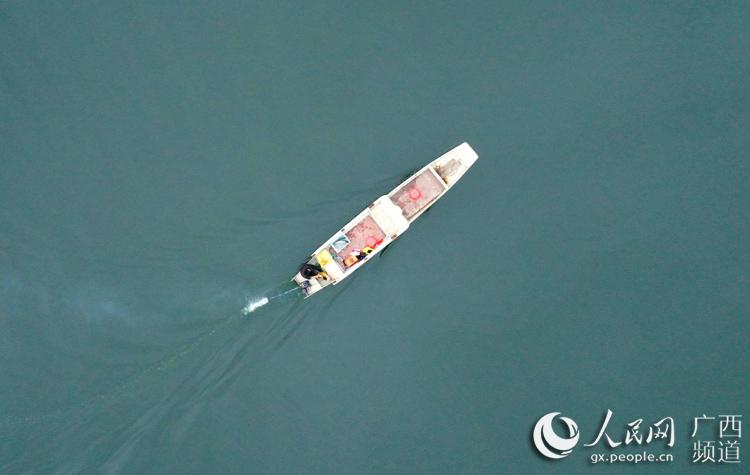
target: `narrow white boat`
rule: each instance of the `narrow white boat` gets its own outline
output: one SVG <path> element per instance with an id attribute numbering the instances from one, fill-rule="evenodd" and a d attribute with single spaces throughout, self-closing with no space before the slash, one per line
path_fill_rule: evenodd
<path id="1" fill-rule="evenodd" d="M 412 175 L 387 195 L 381 196 L 342 228 L 316 250 L 293 278 L 307 297 L 330 285 L 335 285 L 350 275 L 407 230 L 410 224 L 449 190 L 477 160 L 478 156 L 468 143 L 463 143 L 433 161 Z"/>

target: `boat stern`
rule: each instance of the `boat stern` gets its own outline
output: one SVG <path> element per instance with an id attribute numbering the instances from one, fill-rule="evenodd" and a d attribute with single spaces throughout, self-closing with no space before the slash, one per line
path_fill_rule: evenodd
<path id="1" fill-rule="evenodd" d="M 340 266 L 336 263 L 329 251 L 324 248 L 315 254 L 303 265 L 301 269 L 292 279 L 301 289 L 306 297 L 307 297 L 321 290 L 329 285 L 336 283 L 344 277 L 344 273 Z M 308 277 L 304 275 L 302 271 L 306 266 L 317 270 L 315 274 Z"/>

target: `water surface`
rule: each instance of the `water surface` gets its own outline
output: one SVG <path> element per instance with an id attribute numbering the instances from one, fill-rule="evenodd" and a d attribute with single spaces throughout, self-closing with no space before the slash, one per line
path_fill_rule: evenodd
<path id="1" fill-rule="evenodd" d="M 543 462 L 529 447 L 530 428 L 542 414 L 559 410 L 576 419 L 587 442 L 608 407 L 624 422 L 673 416 L 684 423 L 699 414 L 748 413 L 749 259 L 748 131 L 750 108 L 748 4 L 743 2 L 646 4 L 498 2 L 346 5 L 339 2 L 228 2 L 212 5 L 159 2 L 5 3 L 0 11 L 0 469 L 4 473 L 553 473 L 589 471 L 584 449 L 557 465 Z M 481 159 L 453 190 L 383 254 L 346 282 L 304 302 L 287 295 L 245 317 L 242 307 L 281 288 L 307 254 L 376 197 L 392 189 L 403 176 L 465 140 L 473 144 Z M 693 468 L 684 424 L 670 465 L 649 467 L 649 472 L 680 473 Z"/>

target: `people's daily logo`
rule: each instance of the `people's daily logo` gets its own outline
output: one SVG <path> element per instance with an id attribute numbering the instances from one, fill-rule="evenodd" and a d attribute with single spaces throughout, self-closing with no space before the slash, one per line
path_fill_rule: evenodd
<path id="1" fill-rule="evenodd" d="M 614 416 L 613 411 L 608 409 L 604 415 L 597 431 L 591 431 L 592 436 L 591 442 L 583 444 L 580 450 L 593 447 L 596 452 L 587 454 L 591 463 L 668 463 L 674 461 L 675 456 L 672 452 L 676 439 L 676 423 L 674 418 L 669 416 L 646 422 L 643 417 L 627 422 Z M 690 435 L 692 450 L 689 454 L 693 464 L 740 464 L 741 458 L 742 414 L 727 414 L 709 415 L 703 414 L 692 419 Z M 577 423 L 571 418 L 562 416 L 560 412 L 549 412 L 537 420 L 532 432 L 533 443 L 539 454 L 548 459 L 560 460 L 570 455 L 579 442 L 580 434 Z M 688 429 L 687 422 L 680 432 Z"/>
<path id="2" fill-rule="evenodd" d="M 579 432 L 577 424 L 572 419 L 562 416 L 558 418 L 567 426 L 568 437 L 560 437 L 555 431 L 553 425 L 555 418 L 561 414 L 558 412 L 552 412 L 541 417 L 537 422 L 533 430 L 533 439 L 536 449 L 544 456 L 551 459 L 560 459 L 565 457 L 570 454 L 578 442 L 579 438 Z"/>

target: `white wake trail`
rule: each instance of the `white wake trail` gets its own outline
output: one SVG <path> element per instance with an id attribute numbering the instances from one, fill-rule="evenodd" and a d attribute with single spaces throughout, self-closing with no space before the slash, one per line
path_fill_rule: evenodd
<path id="1" fill-rule="evenodd" d="M 248 301 L 247 305 L 242 309 L 243 315 L 247 315 L 253 312 L 257 309 L 269 303 L 269 299 L 266 297 L 262 297 L 262 298 L 250 301 Z"/>

